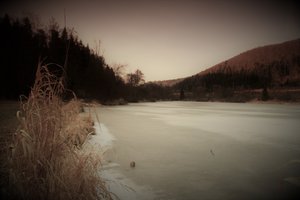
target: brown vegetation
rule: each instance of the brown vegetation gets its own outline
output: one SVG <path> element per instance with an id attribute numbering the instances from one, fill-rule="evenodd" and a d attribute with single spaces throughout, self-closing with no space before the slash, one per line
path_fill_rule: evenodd
<path id="1" fill-rule="evenodd" d="M 101 156 L 90 151 L 82 150 L 88 135 L 93 132 L 91 119 L 82 120 L 79 116 L 80 108 L 80 103 L 75 100 L 65 103 L 61 100 L 61 96 L 64 91 L 62 79 L 57 77 L 50 73 L 47 67 L 39 65 L 37 70 L 35 83 L 28 98 L 21 99 L 21 109 L 17 114 L 20 124 L 18 130 L 13 134 L 12 143 L 7 149 L 8 155 L 6 166 L 5 165 L 8 175 L 8 185 L 5 191 L 5 196 L 10 199 L 111 199 L 111 195 L 106 188 L 104 183 L 99 176 L 99 169 L 101 162 Z"/>

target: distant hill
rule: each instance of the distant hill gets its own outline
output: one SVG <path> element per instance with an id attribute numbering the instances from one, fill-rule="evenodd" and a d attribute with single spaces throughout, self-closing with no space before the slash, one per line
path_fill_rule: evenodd
<path id="1" fill-rule="evenodd" d="M 185 78 L 175 83 L 174 87 L 186 91 L 193 99 L 205 96 L 216 96 L 216 94 L 226 100 L 226 98 L 232 96 L 235 92 L 244 90 L 253 91 L 258 89 L 267 88 L 274 90 L 274 88 L 280 89 L 287 88 L 300 88 L 300 39 L 298 39 L 282 43 L 255 48 L 240 54 L 218 64 L 190 77 Z"/>
<path id="2" fill-rule="evenodd" d="M 259 66 L 257 65 L 264 66 L 271 66 L 275 64 L 283 65 L 285 64 L 289 66 L 289 72 L 290 70 L 289 76 L 299 75 L 300 71 L 299 70 L 300 66 L 295 66 L 298 62 L 294 59 L 299 59 L 300 53 L 300 39 L 296 39 L 298 40 L 294 40 L 278 44 L 271 45 L 255 48 L 240 54 L 228 60 L 222 62 L 212 67 L 211 67 L 204 71 L 198 74 L 203 75 L 209 73 L 224 71 L 232 70 L 233 72 L 237 72 L 242 70 L 249 71 L 255 70 Z"/>
<path id="3" fill-rule="evenodd" d="M 199 73 L 189 77 L 167 80 L 157 81 L 151 82 L 164 86 L 172 86 L 180 84 L 182 81 L 190 79 L 196 76 L 203 76 L 209 74 L 218 73 L 222 73 L 226 74 L 231 73 L 238 73 L 242 71 L 245 72 L 252 73 L 255 71 L 260 71 L 267 66 L 269 68 L 273 68 L 272 71 L 274 79 L 278 83 L 283 83 L 288 79 L 293 82 L 296 82 L 300 80 L 300 68 L 299 64 L 300 54 L 300 38 L 295 40 L 289 41 L 283 43 L 259 47 L 249 50 L 231 58 L 227 60 L 217 64 Z"/>
<path id="4" fill-rule="evenodd" d="M 300 83 L 300 39 L 290 41 L 278 44 L 271 45 L 255 48 L 240 54 L 220 63 L 201 72 L 191 77 L 186 78 L 185 80 L 196 77 L 202 77 L 206 76 L 210 74 L 222 74 L 226 75 L 248 74 L 257 75 L 258 77 L 271 79 L 271 84 L 276 85 L 282 85 L 287 82 Z"/>

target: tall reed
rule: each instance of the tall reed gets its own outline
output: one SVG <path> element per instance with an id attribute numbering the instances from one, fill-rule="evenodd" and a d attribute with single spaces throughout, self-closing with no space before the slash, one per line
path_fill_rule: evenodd
<path id="1" fill-rule="evenodd" d="M 81 148 L 90 132 L 89 127 L 77 116 L 80 110 L 78 101 L 75 99 L 65 104 L 60 97 L 64 93 L 63 79 L 54 75 L 48 66 L 42 66 L 40 62 L 37 69 L 35 83 L 28 98 L 22 98 L 21 103 L 21 109 L 17 114 L 21 126 L 13 136 L 8 165 L 9 169 L 9 178 L 8 193 L 10 199 L 42 199 L 47 200 L 58 199 L 85 199 L 89 200 L 102 199 L 112 199 L 110 193 L 106 188 L 104 183 L 99 176 L 99 170 L 101 163 L 101 156 L 91 151 L 86 151 Z"/>

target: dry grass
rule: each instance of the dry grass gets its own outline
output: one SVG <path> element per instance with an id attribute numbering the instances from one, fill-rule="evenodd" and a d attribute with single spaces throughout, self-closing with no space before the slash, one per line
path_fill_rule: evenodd
<path id="1" fill-rule="evenodd" d="M 80 102 L 73 100 L 66 104 L 61 100 L 61 96 L 64 91 L 62 79 L 57 77 L 50 73 L 47 67 L 39 65 L 37 70 L 35 83 L 28 98 L 21 99 L 21 110 L 17 114 L 19 120 L 21 125 L 17 132 L 13 135 L 12 142 L 9 149 L 9 160 L 7 166 L 9 170 L 9 182 L 7 194 L 9 199 L 105 199 L 112 199 L 110 194 L 99 176 L 99 168 L 101 164 L 101 160 L 100 156 L 93 152 L 85 151 L 81 148 L 88 136 L 92 132 L 90 119 L 83 120 L 77 115 L 80 111 Z"/>

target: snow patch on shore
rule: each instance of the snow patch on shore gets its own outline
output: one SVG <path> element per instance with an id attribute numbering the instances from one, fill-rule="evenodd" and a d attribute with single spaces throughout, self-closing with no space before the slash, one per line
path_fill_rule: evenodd
<path id="1" fill-rule="evenodd" d="M 138 185 L 128 178 L 121 173 L 119 169 L 120 165 L 118 163 L 110 162 L 103 162 L 106 163 L 102 167 L 100 174 L 104 181 L 105 181 L 108 188 L 113 194 L 113 199 L 128 200 L 141 200 L 139 199 L 148 200 L 155 199 L 155 193 L 151 189 L 144 186 Z M 116 139 L 110 132 L 107 127 L 103 124 L 98 122 L 94 122 L 94 127 L 96 135 L 93 135 L 89 143 L 94 147 L 99 147 L 100 152 L 104 153 L 109 150 L 113 148 L 113 144 Z"/>
<path id="2" fill-rule="evenodd" d="M 92 139 L 90 141 L 91 144 L 94 145 L 99 146 L 102 150 L 106 150 L 112 148 L 114 140 L 116 140 L 114 136 L 112 135 L 104 124 L 98 122 L 94 122 L 94 126 L 93 126 L 95 130 L 96 135 L 93 135 Z"/>

